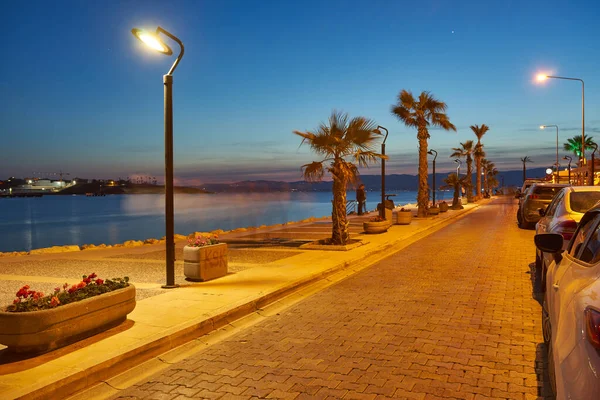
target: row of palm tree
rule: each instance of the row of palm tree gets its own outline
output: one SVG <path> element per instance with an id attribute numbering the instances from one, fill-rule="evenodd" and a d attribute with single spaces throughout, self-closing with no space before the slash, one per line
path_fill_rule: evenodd
<path id="1" fill-rule="evenodd" d="M 461 147 L 453 148 L 453 152 L 450 156 L 450 158 L 465 158 L 467 166 L 467 179 L 464 186 L 467 188 L 467 199 L 470 203 L 474 200 L 472 186 L 472 166 L 473 158 L 475 158 L 476 166 L 476 198 L 478 199 L 481 194 L 482 184 L 481 179 L 482 165 L 481 163 L 485 156 L 485 153 L 481 139 L 489 130 L 489 126 L 482 124 L 481 126 L 475 125 L 469 126 L 478 139 L 476 145 L 473 140 L 470 140 L 460 143 Z"/>
<path id="2" fill-rule="evenodd" d="M 293 131 L 302 138 L 301 145 L 306 143 L 316 154 L 322 156 L 322 160 L 303 165 L 302 169 L 304 178 L 307 182 L 321 181 L 327 172 L 333 179 L 332 221 L 332 236 L 328 243 L 339 245 L 346 244 L 349 237 L 346 209 L 346 192 L 348 184 L 356 184 L 359 176 L 358 166 L 367 166 L 389 157 L 379 153 L 375 149 L 382 135 L 374 121 L 363 117 L 349 118 L 347 114 L 334 111 L 330 117 L 328 123 L 323 123 L 313 132 Z M 456 127 L 450 121 L 446 113 L 447 105 L 433 96 L 430 92 L 423 91 L 416 99 L 410 91 L 402 90 L 398 96 L 397 103 L 391 107 L 391 113 L 407 126 L 417 129 L 419 165 L 418 170 L 418 216 L 423 217 L 427 216 L 429 203 L 428 170 L 428 162 L 427 158 L 429 133 L 428 128 L 433 127 L 456 131 Z M 478 139 L 474 154 L 477 162 L 478 194 L 481 188 L 480 170 L 486 168 L 483 159 L 484 154 L 481 138 L 489 129 L 486 125 L 471 127 Z M 484 176 L 486 186 L 490 184 L 493 174 L 488 177 L 487 172 Z"/>

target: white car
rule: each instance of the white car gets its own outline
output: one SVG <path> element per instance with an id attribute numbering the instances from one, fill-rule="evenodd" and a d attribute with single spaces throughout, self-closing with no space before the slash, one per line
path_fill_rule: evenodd
<path id="1" fill-rule="evenodd" d="M 548 207 L 540 211 L 541 218 L 536 225 L 536 233 L 560 233 L 563 237 L 563 250 L 565 249 L 585 212 L 594 206 L 600 199 L 600 187 L 594 186 L 572 186 L 564 188 L 557 193 Z M 535 267 L 535 282 L 537 291 L 545 291 L 545 287 L 547 267 L 553 259 L 551 254 L 545 254 L 536 248 Z"/>
<path id="2" fill-rule="evenodd" d="M 542 316 L 544 339 L 548 346 L 548 366 L 551 386 L 558 399 L 575 399 L 580 400 L 600 398 L 600 208 L 599 204 L 585 214 L 565 251 L 563 251 L 563 237 L 557 233 L 536 234 L 535 239 L 536 246 L 545 253 L 553 253 L 555 259 L 548 267 L 546 288 Z"/>

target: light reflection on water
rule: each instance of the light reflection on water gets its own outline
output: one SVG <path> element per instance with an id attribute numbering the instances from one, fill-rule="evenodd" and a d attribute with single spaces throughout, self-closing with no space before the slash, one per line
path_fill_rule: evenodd
<path id="1" fill-rule="evenodd" d="M 103 197 L 68 196 L 46 196 L 39 198 L 0 199 L 0 251 L 21 251 L 57 245 L 78 244 L 110 244 L 121 243 L 127 240 L 140 240 L 164 237 L 164 195 L 114 195 Z M 331 212 L 331 192 L 283 192 L 278 193 L 259 193 L 195 195 L 187 194 L 175 195 L 175 233 L 188 234 L 195 231 L 228 230 L 244 227 L 276 224 L 313 217 L 329 216 Z M 416 192 L 398 192 L 398 196 L 394 198 L 396 204 L 415 203 Z M 375 192 L 368 192 L 367 209 L 375 209 L 379 194 Z M 354 192 L 348 192 L 348 200 L 354 199 Z"/>

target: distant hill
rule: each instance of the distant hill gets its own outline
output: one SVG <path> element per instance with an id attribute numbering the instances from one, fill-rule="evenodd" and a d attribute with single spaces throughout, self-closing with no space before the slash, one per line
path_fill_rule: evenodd
<path id="1" fill-rule="evenodd" d="M 163 185 L 142 184 L 130 184 L 123 186 L 108 186 L 100 182 L 92 182 L 88 183 L 83 183 L 68 187 L 55 194 L 68 195 L 77 194 L 79 195 L 88 193 L 99 194 L 162 194 L 166 191 Z M 188 187 L 174 186 L 174 193 L 196 194 L 199 193 L 212 193 L 206 190 L 194 187 Z"/>
<path id="2" fill-rule="evenodd" d="M 213 192 L 277 192 L 300 191 L 331 191 L 331 181 L 313 183 L 309 183 L 305 181 L 296 181 L 292 182 L 259 180 L 257 181 L 244 181 L 227 184 L 223 183 L 205 184 L 200 186 L 202 189 Z M 390 174 L 386 176 L 386 191 L 416 191 L 418 187 L 417 176 L 405 174 Z M 521 186 L 522 182 L 522 170 L 500 171 L 497 178 L 501 185 L 504 180 L 504 186 Z M 369 191 L 377 191 L 381 190 L 381 175 L 361 175 L 361 180 Z M 527 170 L 527 178 L 541 177 L 545 176 L 545 168 L 532 168 Z M 444 184 L 442 180 L 448 176 L 448 172 L 443 173 L 436 173 L 436 186 L 440 186 Z M 431 184 L 432 174 L 429 174 L 429 181 Z M 472 183 L 475 184 L 475 176 Z"/>

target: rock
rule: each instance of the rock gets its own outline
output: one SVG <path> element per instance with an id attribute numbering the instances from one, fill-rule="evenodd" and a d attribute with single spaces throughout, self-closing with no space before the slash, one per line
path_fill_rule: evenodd
<path id="1" fill-rule="evenodd" d="M 81 246 L 81 249 L 84 250 L 88 250 L 95 249 L 96 247 L 96 245 L 92 244 L 85 244 Z"/>
<path id="2" fill-rule="evenodd" d="M 214 230 L 209 233 L 219 235 L 224 233 L 226 232 L 221 229 L 216 229 L 218 230 Z"/>
<path id="3" fill-rule="evenodd" d="M 67 252 L 80 251 L 80 247 L 76 245 L 67 245 L 65 246 L 55 246 L 47 248 L 43 248 L 31 250 L 29 253 L 30 255 L 43 254 L 50 254 Z"/>
<path id="4" fill-rule="evenodd" d="M 187 236 L 178 234 L 174 234 L 174 240 L 182 240 L 187 239 Z"/>
<path id="5" fill-rule="evenodd" d="M 154 238 L 149 238 L 144 241 L 144 244 L 151 245 L 151 244 L 155 244 L 159 242 L 159 240 Z"/>
<path id="6" fill-rule="evenodd" d="M 125 247 L 136 247 L 143 246 L 144 243 L 141 241 L 130 240 L 123 243 L 124 248 Z"/>

